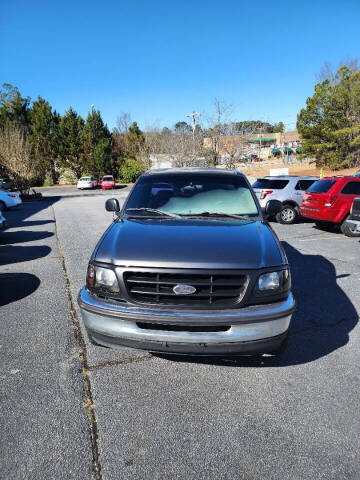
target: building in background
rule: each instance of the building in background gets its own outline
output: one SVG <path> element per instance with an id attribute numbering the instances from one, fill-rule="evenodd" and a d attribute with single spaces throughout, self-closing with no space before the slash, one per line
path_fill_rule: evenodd
<path id="1" fill-rule="evenodd" d="M 239 161 L 257 157 L 261 159 L 265 159 L 278 154 L 283 154 L 288 155 L 294 153 L 299 153 L 301 149 L 301 137 L 297 131 L 291 131 L 287 132 L 241 135 L 237 135 L 221 136 L 218 143 L 219 156 L 226 157 L 230 155 L 234 157 Z M 211 148 L 211 138 L 204 138 L 204 147 Z"/>

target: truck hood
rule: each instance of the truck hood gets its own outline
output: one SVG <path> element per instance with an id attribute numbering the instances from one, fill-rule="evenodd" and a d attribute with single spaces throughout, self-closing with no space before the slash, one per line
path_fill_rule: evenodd
<path id="1" fill-rule="evenodd" d="M 234 269 L 255 269 L 281 265 L 287 262 L 278 240 L 269 226 L 260 221 L 249 222 L 229 221 L 185 220 L 125 220 L 114 223 L 107 231 L 99 243 L 93 255 L 94 260 L 115 265 L 129 267 L 201 268 Z"/>

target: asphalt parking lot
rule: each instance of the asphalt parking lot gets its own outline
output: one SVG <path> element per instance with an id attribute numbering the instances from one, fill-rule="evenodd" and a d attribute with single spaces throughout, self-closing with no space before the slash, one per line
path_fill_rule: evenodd
<path id="1" fill-rule="evenodd" d="M 131 349 L 106 349 L 90 344 L 82 325 L 76 299 L 84 281 L 88 259 L 98 239 L 111 221 L 112 215 L 104 210 L 104 200 L 115 195 L 123 202 L 129 188 L 112 191 L 79 191 L 70 187 L 42 189 L 45 201 L 24 203 L 21 208 L 4 213 L 10 226 L 0 234 L 0 312 L 1 478 L 9 479 L 207 479 L 265 480 L 270 479 L 360 479 L 360 422 L 359 415 L 360 387 L 360 340 L 358 322 L 360 307 L 360 240 L 318 230 L 311 222 L 288 226 L 272 224 L 286 249 L 291 267 L 294 292 L 298 307 L 293 319 L 291 340 L 287 352 L 280 358 L 266 357 L 250 359 L 175 357 L 158 356 Z"/>

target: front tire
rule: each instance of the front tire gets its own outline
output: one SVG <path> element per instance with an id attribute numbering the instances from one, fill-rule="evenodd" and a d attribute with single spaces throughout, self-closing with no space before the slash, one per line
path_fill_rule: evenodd
<path id="1" fill-rule="evenodd" d="M 278 213 L 276 215 L 276 219 L 278 223 L 283 224 L 294 224 L 298 216 L 298 212 L 296 208 L 296 207 L 289 205 L 284 205 L 282 210 Z"/>
<path id="2" fill-rule="evenodd" d="M 7 208 L 6 204 L 2 201 L 0 201 L 0 210 L 5 211 Z"/>

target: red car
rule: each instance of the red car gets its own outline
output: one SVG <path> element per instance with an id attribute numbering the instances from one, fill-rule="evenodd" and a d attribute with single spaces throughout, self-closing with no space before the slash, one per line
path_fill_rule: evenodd
<path id="1" fill-rule="evenodd" d="M 115 184 L 114 177 L 110 175 L 106 175 L 108 176 L 104 176 L 101 181 L 101 185 L 102 189 L 111 189 L 115 188 Z"/>
<path id="2" fill-rule="evenodd" d="M 345 221 L 349 216 L 352 205 L 355 198 L 360 196 L 360 177 L 338 177 L 327 177 L 319 180 L 312 185 L 303 196 L 303 202 L 300 207 L 301 215 L 307 218 L 313 219 L 318 226 L 323 227 L 327 227 L 339 225 L 343 231 Z"/>

